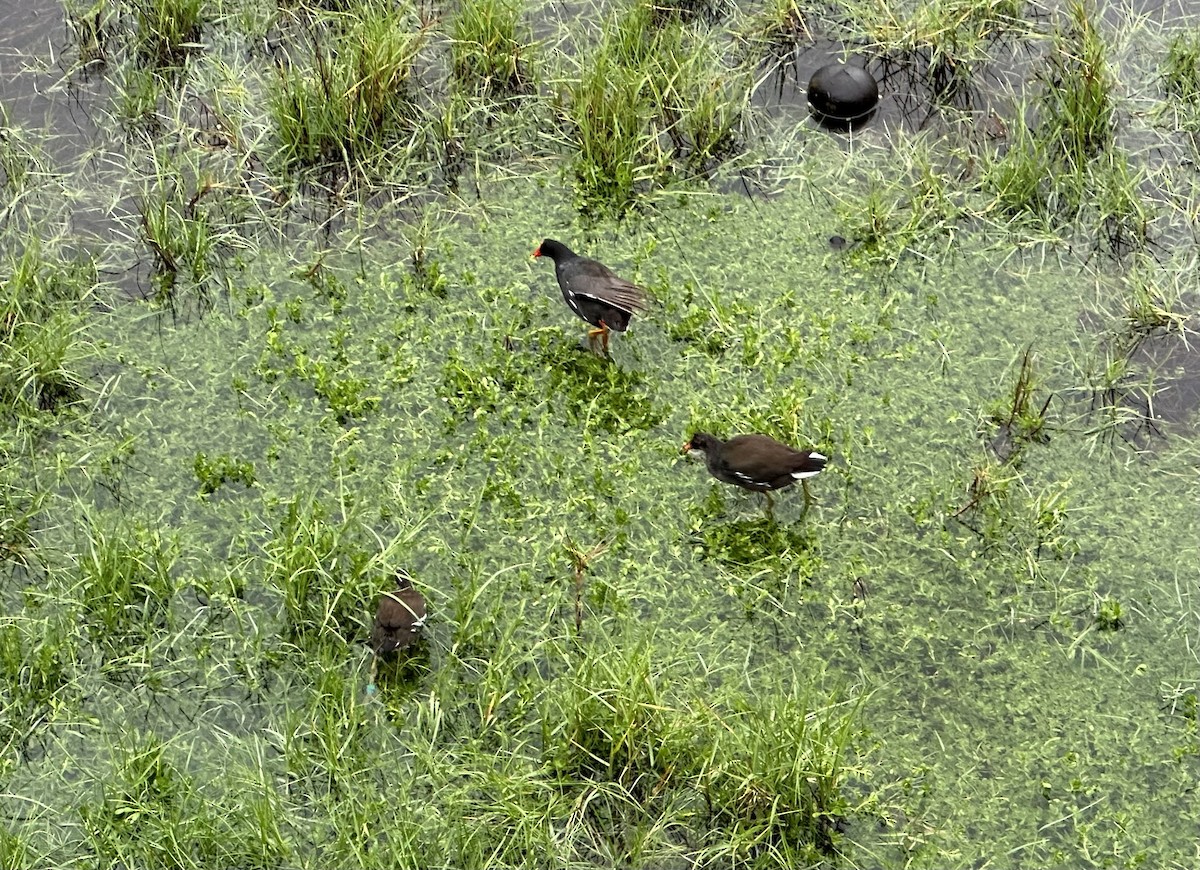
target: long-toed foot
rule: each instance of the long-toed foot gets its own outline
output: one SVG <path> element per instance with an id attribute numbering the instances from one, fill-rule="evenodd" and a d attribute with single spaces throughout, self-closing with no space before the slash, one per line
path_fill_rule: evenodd
<path id="1" fill-rule="evenodd" d="M 601 339 L 602 351 L 603 355 L 608 356 L 609 350 L 609 327 L 602 321 L 600 321 L 600 326 L 589 331 L 588 335 L 590 347 L 595 351 L 595 344 L 597 336 Z"/>
<path id="2" fill-rule="evenodd" d="M 807 512 L 810 507 L 818 501 L 812 496 L 807 483 L 807 480 L 801 480 L 803 494 L 804 496 L 804 511 Z"/>

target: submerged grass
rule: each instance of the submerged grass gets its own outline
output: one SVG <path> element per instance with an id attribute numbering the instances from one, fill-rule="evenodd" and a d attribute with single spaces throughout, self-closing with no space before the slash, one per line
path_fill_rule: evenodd
<path id="1" fill-rule="evenodd" d="M 1138 154 L 1121 149 L 1123 67 L 1094 11 L 1077 5 L 1051 23 L 1042 69 L 1063 93 L 1021 92 L 1007 135 L 954 124 L 954 141 L 872 125 L 842 140 L 794 123 L 758 126 L 725 7 L 638 3 L 570 18 L 564 47 L 594 25 L 600 42 L 574 59 L 550 46 L 531 68 L 519 7 L 465 3 L 436 23 L 430 10 L 353 1 L 205 8 L 198 36 L 161 18 L 161 63 L 138 54 L 138 31 L 77 9 L 78 60 L 117 85 L 106 113 L 126 119 L 126 138 L 79 158 L 96 190 L 68 192 L 44 135 L 12 125 L 0 144 L 4 186 L 0 394 L 0 748 L 5 866 L 358 867 L 730 867 L 1134 864 L 1190 868 L 1195 826 L 1194 548 L 1194 436 L 1153 419 L 1155 390 L 1188 384 L 1143 362 L 1147 340 L 1183 343 L 1191 324 L 1194 245 L 1156 259 Z M 795 45 L 823 27 L 926 71 L 946 119 L 985 75 L 994 46 L 1039 24 L 1008 4 L 939 3 L 872 13 L 778 5 L 772 38 Z M 601 360 L 579 347 L 585 327 L 562 304 L 552 277 L 526 266 L 529 249 L 555 227 L 661 299 Z M 763 432 L 831 455 L 809 508 L 785 493 L 765 519 L 759 497 L 714 482 L 678 449 L 691 428 Z M 404 566 L 430 603 L 424 642 L 380 668 L 373 693 L 367 637 L 377 597 Z M 715 193 L 709 180 L 740 168 L 753 134 L 772 138 L 788 189 L 752 199 Z M 1144 246 L 1108 281 L 1059 242 L 1076 228 L 1118 252 Z M 1150 452 L 1134 429 L 1167 431 Z M 147 273 L 159 299 L 134 293 Z"/>

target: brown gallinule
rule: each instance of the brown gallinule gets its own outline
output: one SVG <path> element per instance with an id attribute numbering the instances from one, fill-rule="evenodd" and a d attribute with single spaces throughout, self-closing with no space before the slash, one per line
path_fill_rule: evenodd
<path id="1" fill-rule="evenodd" d="M 619 277 L 598 261 L 577 255 L 562 243 L 552 239 L 545 239 L 533 253 L 533 257 L 549 256 L 555 263 L 556 277 L 565 302 L 571 310 L 594 327 L 588 334 L 589 344 L 594 351 L 597 336 L 601 339 L 603 351 L 607 354 L 610 330 L 625 332 L 634 313 L 647 310 L 649 300 L 646 292 L 636 285 Z"/>
<path id="2" fill-rule="evenodd" d="M 767 436 L 759 434 L 740 435 L 725 441 L 703 432 L 696 432 L 683 447 L 683 453 L 696 452 L 703 453 L 710 474 L 718 480 L 766 495 L 768 514 L 771 509 L 770 492 L 801 482 L 804 489 L 806 509 L 812 500 L 807 485 L 807 479 L 820 473 L 827 464 L 828 458 L 817 451 L 798 451 Z"/>
<path id="3" fill-rule="evenodd" d="M 385 592 L 380 596 L 369 644 L 377 656 L 385 656 L 407 647 L 417 639 L 424 625 L 426 614 L 426 603 L 421 593 L 413 587 L 411 577 L 402 570 L 396 573 L 396 589 Z"/>

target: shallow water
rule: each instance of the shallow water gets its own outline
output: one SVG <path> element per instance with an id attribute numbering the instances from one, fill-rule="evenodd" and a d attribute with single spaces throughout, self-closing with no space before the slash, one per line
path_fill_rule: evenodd
<path id="1" fill-rule="evenodd" d="M 74 649 L 60 697 L 23 751 L 8 754 L 3 770 L 11 827 L 57 866 L 89 861 L 106 841 L 89 826 L 128 767 L 129 731 L 156 735 L 204 799 L 181 799 L 180 830 L 222 810 L 240 835 L 257 829 L 238 814 L 261 799 L 276 807 L 287 849 L 241 858 L 247 866 L 322 866 L 328 855 L 385 866 L 402 852 L 400 831 L 472 829 L 497 844 L 517 823 L 476 810 L 475 793 L 501 792 L 513 807 L 550 788 L 539 765 L 562 676 L 591 655 L 611 660 L 642 642 L 681 700 L 721 707 L 726 691 L 770 698 L 796 682 L 863 699 L 844 863 L 858 867 L 1195 866 L 1197 721 L 1171 701 L 1197 689 L 1196 369 L 1177 333 L 1144 344 L 1134 374 L 1154 358 L 1170 379 L 1148 440 L 1123 423 L 1104 431 L 1086 373 L 1107 343 L 1091 316 L 1114 330 L 1121 294 L 1068 251 L 961 232 L 940 256 L 905 256 L 889 269 L 871 265 L 861 245 L 835 251 L 841 197 L 884 162 L 845 165 L 858 147 L 809 127 L 798 138 L 806 170 L 771 199 L 719 193 L 660 199 L 654 212 L 621 225 L 586 226 L 554 168 L 481 173 L 477 200 L 435 199 L 423 212 L 433 230 L 427 253 L 445 281 L 422 284 L 411 270 L 411 207 L 350 208 L 331 230 L 295 218 L 279 233 L 258 228 L 202 306 L 186 298 L 173 314 L 120 292 L 149 259 L 129 227 L 103 240 L 107 297 L 88 327 L 94 346 L 87 417 L 53 448 L 64 470 L 35 532 L 39 558 L 31 570 L 4 562 L 11 623 L 35 629 L 57 614 Z M 91 632 L 99 609 L 78 566 L 97 527 L 137 541 L 129 523 L 164 536 L 172 591 L 164 612 L 146 615 L 149 635 L 115 651 Z M 775 526 L 763 521 L 759 498 L 717 484 L 678 447 L 692 430 L 765 431 L 832 456 L 806 515 L 799 492 L 777 498 Z M 650 289 L 659 302 L 601 361 L 580 346 L 586 328 L 563 307 L 549 266 L 528 256 L 544 235 L 558 236 Z M 391 566 L 408 567 L 431 603 L 428 648 L 367 701 L 365 639 L 372 601 Z M 314 560 L 346 578 L 333 627 L 346 643 L 310 648 L 290 637 L 277 563 L 291 505 L 313 532 Z M 995 415 L 1005 415 L 1025 349 L 1034 351 L 1034 405 L 1050 399 L 1046 430 L 1011 463 L 997 461 Z M 683 866 L 682 847 L 664 833 L 642 861 L 579 834 L 565 811 L 548 825 L 574 865 Z M 58 100 L 6 83 L 2 100 L 59 138 Z M 253 464 L 254 485 L 230 481 L 205 496 L 196 472 L 199 453 Z M 584 637 L 576 638 L 570 550 L 602 545 L 586 571 Z M 137 188 L 128 180 L 83 196 L 99 215 Z M 1093 617 L 1105 599 L 1121 602 L 1121 627 L 1106 631 Z M 971 506 L 978 473 L 993 474 L 999 495 Z M 511 846 L 496 866 L 549 866 Z M 427 866 L 454 866 L 453 848 L 439 843 Z"/>

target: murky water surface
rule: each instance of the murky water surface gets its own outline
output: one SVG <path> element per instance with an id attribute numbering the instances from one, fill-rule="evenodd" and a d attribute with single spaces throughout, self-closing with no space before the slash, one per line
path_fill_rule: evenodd
<path id="1" fill-rule="evenodd" d="M 383 863 L 406 831 L 449 830 L 456 813 L 498 842 L 515 821 L 465 810 L 498 772 L 474 773 L 468 750 L 505 761 L 512 807 L 538 795 L 549 687 L 582 655 L 647 646 L 657 667 L 683 684 L 760 696 L 798 679 L 864 699 L 855 749 L 841 864 L 859 867 L 1196 867 L 1200 610 L 1197 483 L 1200 358 L 1190 333 L 1161 329 L 1129 352 L 1126 374 L 1104 380 L 1124 309 L 1123 263 L 1061 245 L 993 240 L 984 226 L 951 234 L 939 256 L 908 254 L 882 269 L 838 209 L 871 172 L 889 172 L 884 143 L 940 126 L 924 95 L 896 72 L 873 121 L 847 137 L 823 132 L 806 117 L 802 93 L 810 67 L 839 53 L 835 45 L 798 52 L 790 77 L 761 84 L 754 103 L 771 123 L 790 126 L 805 169 L 763 195 L 692 194 L 619 225 L 582 223 L 561 166 L 507 165 L 474 177 L 472 197 L 332 202 L 304 198 L 236 224 L 219 250 L 221 277 L 165 306 L 141 299 L 160 290 L 136 220 L 156 161 L 182 154 L 178 185 L 233 185 L 260 205 L 275 194 L 258 167 L 181 123 L 168 141 L 127 137 L 109 120 L 105 72 L 65 74 L 71 39 L 56 5 L 0 9 L 0 100 L 9 130 L 40 147 L 62 193 L 0 227 L 7 254 L 30 226 L 98 259 L 104 293 L 88 323 L 90 415 L 58 448 L 67 468 L 34 529 L 39 559 L 6 563 L 3 597 L 13 625 L 52 624 L 75 644 L 61 704 L 3 768 L 7 826 L 62 866 L 89 861 L 110 841 L 95 807 L 125 806 L 110 784 L 129 773 L 129 733 L 156 734 L 177 766 L 144 776 L 143 802 L 185 774 L 199 785 L 175 810 L 181 829 L 213 814 L 252 831 L 252 811 L 281 820 L 281 847 L 242 857 L 247 866 L 309 866 L 343 832 L 337 854 Z M 779 498 L 770 524 L 757 497 L 715 483 L 678 448 L 693 430 L 770 432 L 833 457 L 807 513 L 799 491 Z M 543 236 L 559 236 L 648 288 L 658 301 L 602 362 L 580 347 L 586 328 L 562 305 L 549 264 L 528 257 Z M 98 529 L 113 529 L 134 560 L 169 551 L 167 605 L 140 613 L 149 640 L 94 630 L 98 605 L 80 568 Z M 430 600 L 427 646 L 366 696 L 371 603 L 392 568 L 408 568 Z M 289 636 L 290 605 L 278 582 L 285 538 L 348 577 L 329 618 L 346 640 L 307 657 Z M 663 856 L 642 864 L 600 836 L 570 853 L 575 866 L 686 866 L 687 837 L 649 833 Z M 1015 389 L 1029 351 L 1031 407 L 1046 414 L 1014 457 Z M 1112 10 L 1114 28 L 1141 14 L 1171 28 L 1200 9 Z M 1024 77 L 1012 54 L 996 62 L 997 81 Z M 981 86 L 980 118 L 1010 107 Z M 597 549 L 577 586 L 570 553 Z M 576 588 L 582 593 L 584 640 L 575 637 Z M 392 834 L 354 839 L 377 824 Z M 1175 309 L 1195 311 L 1194 290 Z"/>

